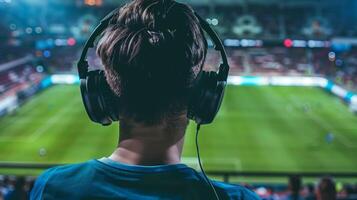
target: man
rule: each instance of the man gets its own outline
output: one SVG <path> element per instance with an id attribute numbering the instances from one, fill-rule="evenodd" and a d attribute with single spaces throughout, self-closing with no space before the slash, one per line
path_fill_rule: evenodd
<path id="1" fill-rule="evenodd" d="M 316 195 L 317 199 L 318 200 L 335 200 L 337 199 L 337 195 L 336 188 L 334 181 L 330 178 L 329 177 L 325 177 L 321 179 L 317 187 Z"/>
<path id="2" fill-rule="evenodd" d="M 111 89 L 120 99 L 120 136 L 118 146 L 112 154 L 108 157 L 79 164 L 54 168 L 47 171 L 39 177 L 32 192 L 31 199 L 154 199 L 216 199 L 215 195 L 201 174 L 190 168 L 180 162 L 186 128 L 189 122 L 187 116 L 187 107 L 192 86 L 197 75 L 202 68 L 206 56 L 207 44 L 198 20 L 189 6 L 168 0 L 134 0 L 121 8 L 104 32 L 97 46 L 97 52 L 101 59 L 104 66 L 106 79 Z M 254 193 L 244 187 L 217 182 L 213 182 L 214 187 L 220 199 L 259 199 Z"/>

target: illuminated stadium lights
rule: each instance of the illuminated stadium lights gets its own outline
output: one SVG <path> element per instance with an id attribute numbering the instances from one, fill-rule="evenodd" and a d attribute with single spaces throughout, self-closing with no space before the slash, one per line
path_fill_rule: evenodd
<path id="1" fill-rule="evenodd" d="M 33 31 L 34 30 L 30 27 L 27 27 L 25 30 L 25 31 L 27 34 L 31 34 Z"/>
<path id="2" fill-rule="evenodd" d="M 101 6 L 103 2 L 101 1 L 103 0 L 84 0 L 84 4 L 86 5 L 93 6 Z"/>
<path id="3" fill-rule="evenodd" d="M 67 40 L 65 39 L 56 39 L 54 43 L 55 43 L 56 46 L 67 46 Z"/>
<path id="4" fill-rule="evenodd" d="M 230 47 L 262 47 L 263 45 L 263 41 L 261 40 L 241 39 L 243 40 L 235 39 L 225 39 L 223 42 L 225 46 Z"/>
<path id="5" fill-rule="evenodd" d="M 252 40 L 242 39 L 241 42 L 241 46 L 244 47 L 248 47 L 254 44 L 250 41 Z"/>
<path id="6" fill-rule="evenodd" d="M 38 65 L 37 67 L 36 65 L 36 71 L 40 73 L 42 73 L 44 71 L 44 67 L 42 65 Z"/>
<path id="7" fill-rule="evenodd" d="M 293 43 L 291 39 L 285 39 L 284 42 L 284 46 L 288 48 L 292 47 L 293 45 Z"/>
<path id="8" fill-rule="evenodd" d="M 343 65 L 343 61 L 341 59 L 337 59 L 335 62 L 336 66 L 342 66 Z"/>
<path id="9" fill-rule="evenodd" d="M 43 53 L 43 55 L 46 59 L 47 58 L 51 57 L 51 52 L 49 50 L 45 50 Z"/>
<path id="10" fill-rule="evenodd" d="M 35 30 L 36 33 L 38 34 L 42 33 L 42 28 L 40 27 L 36 27 Z"/>
<path id="11" fill-rule="evenodd" d="M 241 39 L 243 40 L 235 39 L 225 39 L 223 42 L 225 46 L 230 47 L 262 47 L 263 45 L 263 41 L 261 40 Z"/>
<path id="12" fill-rule="evenodd" d="M 10 24 L 9 28 L 11 29 L 9 30 L 16 30 L 17 27 L 16 24 Z"/>
<path id="13" fill-rule="evenodd" d="M 55 39 L 54 41 L 54 45 L 57 46 L 72 46 L 76 45 L 77 42 L 76 39 L 71 37 L 72 38 L 64 39 Z M 52 39 L 48 39 L 46 42 L 48 43 L 46 44 L 50 46 L 53 45 L 53 41 Z"/>
<path id="14" fill-rule="evenodd" d="M 240 46 L 240 40 L 236 39 L 228 39 L 224 40 L 224 45 L 228 47 L 236 47 Z"/>
<path id="15" fill-rule="evenodd" d="M 263 44 L 262 40 L 254 40 L 246 39 L 242 39 L 241 42 L 241 46 L 244 47 L 259 47 L 263 45 Z"/>
<path id="16" fill-rule="evenodd" d="M 225 39 L 223 42 L 225 46 L 230 47 L 263 47 L 268 46 L 266 47 L 277 46 L 282 46 L 282 45 L 287 48 L 330 48 L 332 43 L 330 41 L 318 40 L 298 40 L 286 39 L 281 42 L 280 40 L 273 40 L 275 41 L 269 40 L 266 41 L 262 40 L 242 39 L 232 39 L 228 38 L 230 39 Z"/>
<path id="17" fill-rule="evenodd" d="M 328 56 L 329 61 L 334 62 L 336 60 L 336 56 L 335 52 L 330 52 L 329 51 Z"/>
<path id="18" fill-rule="evenodd" d="M 308 47 L 311 48 L 321 48 L 328 47 L 330 46 L 330 42 L 326 41 L 314 40 L 308 40 Z"/>
<path id="19" fill-rule="evenodd" d="M 284 46 L 288 48 L 294 47 L 297 48 L 307 48 L 305 47 L 312 48 L 327 48 L 331 46 L 331 42 L 330 41 L 316 40 L 299 40 L 285 39 L 283 42 Z"/>
<path id="20" fill-rule="evenodd" d="M 293 42 L 293 47 L 301 47 L 302 48 L 307 47 L 307 41 L 303 40 L 295 40 L 291 41 Z"/>
<path id="21" fill-rule="evenodd" d="M 73 38 L 68 38 L 67 42 L 68 46 L 74 46 L 76 44 L 76 40 Z"/>
<path id="22" fill-rule="evenodd" d="M 216 18 L 211 18 L 213 19 L 209 18 L 206 18 L 207 23 L 211 25 L 216 26 L 219 24 L 219 20 Z"/>
<path id="23" fill-rule="evenodd" d="M 211 21 L 211 23 L 213 26 L 217 26 L 219 23 L 218 19 L 217 18 L 213 18 Z"/>

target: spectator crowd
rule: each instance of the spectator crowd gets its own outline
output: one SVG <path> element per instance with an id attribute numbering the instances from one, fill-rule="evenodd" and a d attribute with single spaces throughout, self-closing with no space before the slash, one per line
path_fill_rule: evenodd
<path id="1" fill-rule="evenodd" d="M 357 200 L 357 184 L 343 184 L 339 182 L 336 183 L 332 177 L 323 177 L 315 183 L 309 183 L 303 184 L 301 177 L 297 176 L 290 176 L 286 184 L 242 184 L 246 187 L 254 191 L 264 200 Z M 0 176 L 0 200 L 28 200 L 30 192 L 37 177 L 9 176 Z"/>

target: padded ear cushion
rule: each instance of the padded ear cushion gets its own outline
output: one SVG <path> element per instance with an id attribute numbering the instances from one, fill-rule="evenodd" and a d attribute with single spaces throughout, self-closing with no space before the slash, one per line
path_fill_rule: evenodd
<path id="1" fill-rule="evenodd" d="M 105 114 L 109 117 L 110 117 L 111 121 L 119 121 L 119 107 L 120 103 L 119 101 L 119 97 L 114 94 L 110 88 L 110 87 L 106 80 L 105 76 L 104 71 L 100 71 L 99 73 L 98 80 L 98 88 L 97 88 L 100 100 L 99 102 Z"/>
<path id="2" fill-rule="evenodd" d="M 92 121 L 99 123 L 103 125 L 109 125 L 111 124 L 111 120 L 105 111 L 105 103 L 102 98 L 101 96 L 104 96 L 100 93 L 101 91 L 101 85 L 103 85 L 103 74 L 101 74 L 100 70 L 94 70 L 96 71 L 92 71 L 88 72 L 88 75 L 86 81 L 81 82 L 81 86 L 82 96 L 86 109 L 87 113 Z M 86 84 L 85 86 L 83 85 Z"/>
<path id="3" fill-rule="evenodd" d="M 98 121 L 94 113 L 94 110 L 92 108 L 91 101 L 90 103 L 89 97 L 87 85 L 87 79 L 81 79 L 80 82 L 80 89 L 83 103 L 85 107 L 85 109 L 89 117 L 92 121 L 96 122 Z"/>
<path id="4" fill-rule="evenodd" d="M 191 96 L 188 112 L 188 117 L 193 120 L 200 124 L 207 124 L 212 122 L 218 111 L 222 102 L 223 94 L 225 86 L 225 82 L 218 82 L 218 76 L 216 72 L 211 72 L 201 71 L 192 91 Z"/>

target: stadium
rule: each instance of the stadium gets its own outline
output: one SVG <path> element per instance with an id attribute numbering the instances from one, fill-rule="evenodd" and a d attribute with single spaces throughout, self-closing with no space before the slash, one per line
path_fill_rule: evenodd
<path id="1" fill-rule="evenodd" d="M 190 4 L 219 34 L 226 49 L 231 68 L 228 80 L 228 85 L 220 112 L 212 125 L 202 126 L 200 140 L 202 162 L 208 176 L 217 180 L 245 185 L 253 190 L 263 199 L 283 199 L 289 191 L 289 177 L 299 177 L 303 181 L 299 191 L 303 199 L 314 199 L 315 186 L 322 177 L 332 177 L 336 183 L 337 199 L 357 200 L 357 6 L 357 0 L 327 0 L 323 1 L 305 0 L 194 0 L 182 2 Z M 127 2 L 119 0 L 47 0 L 0 0 L 0 200 L 13 188 L 17 181 L 25 179 L 24 183 L 27 193 L 38 175 L 50 167 L 64 164 L 77 163 L 110 155 L 118 141 L 118 124 L 104 127 L 91 122 L 85 112 L 79 90 L 79 80 L 76 67 L 83 45 L 102 17 L 115 8 Z M 192 121 L 186 134 L 182 162 L 198 170 L 195 142 L 195 127 Z M 214 70 L 220 61 L 209 40 L 209 49 L 205 66 L 206 70 Z M 90 52 L 89 63 L 101 69 L 101 62 L 94 52 Z"/>

